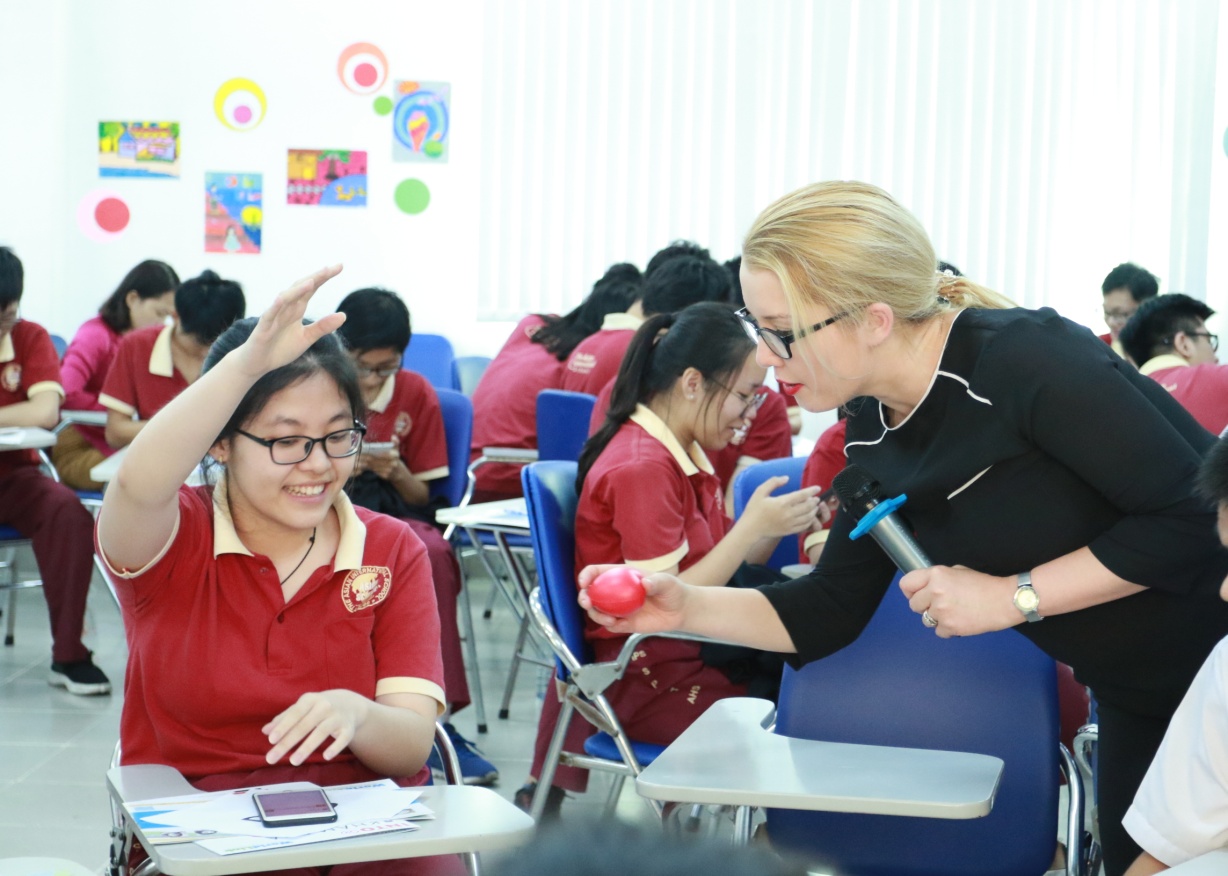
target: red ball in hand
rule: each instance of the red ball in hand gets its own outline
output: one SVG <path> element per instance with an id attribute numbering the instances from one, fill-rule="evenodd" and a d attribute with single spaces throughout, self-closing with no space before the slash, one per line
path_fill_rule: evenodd
<path id="1" fill-rule="evenodd" d="M 593 607 L 603 613 L 617 617 L 624 617 L 637 611 L 644 603 L 646 594 L 641 573 L 629 567 L 616 567 L 601 573 L 588 585 L 587 590 Z"/>

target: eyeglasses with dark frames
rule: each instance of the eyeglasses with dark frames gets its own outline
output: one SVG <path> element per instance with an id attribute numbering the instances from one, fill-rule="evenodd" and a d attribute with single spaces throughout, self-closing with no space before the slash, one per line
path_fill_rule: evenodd
<path id="1" fill-rule="evenodd" d="M 359 377 L 367 377 L 373 375 L 386 379 L 398 373 L 400 367 L 377 368 L 372 368 L 356 363 L 355 367 Z"/>
<path id="2" fill-rule="evenodd" d="M 781 359 L 791 359 L 791 345 L 798 339 L 795 332 L 785 332 L 760 327 L 746 308 L 741 308 L 737 314 L 752 333 L 762 339 L 770 351 Z M 847 316 L 847 311 L 835 315 L 825 320 L 808 327 L 807 332 L 817 332 Z"/>
<path id="3" fill-rule="evenodd" d="M 1217 352 L 1219 341 L 1218 335 L 1206 332 L 1188 331 L 1184 331 L 1179 332 L 1191 338 L 1196 338 L 1200 337 L 1207 338 L 1213 352 Z M 1161 343 L 1170 346 L 1175 342 L 1175 334 L 1174 336 L 1161 339 Z"/>
<path id="4" fill-rule="evenodd" d="M 337 459 L 350 457 L 358 452 L 366 428 L 360 425 L 333 432 L 319 438 L 297 435 L 271 439 L 260 438 L 243 430 L 236 430 L 239 434 L 268 448 L 272 461 L 279 465 L 294 465 L 307 459 L 316 445 L 320 444 L 328 457 Z"/>

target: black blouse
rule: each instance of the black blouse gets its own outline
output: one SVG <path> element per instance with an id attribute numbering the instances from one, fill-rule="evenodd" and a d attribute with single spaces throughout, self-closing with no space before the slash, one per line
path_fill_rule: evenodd
<path id="1" fill-rule="evenodd" d="M 1067 663 L 1101 700 L 1144 714 L 1169 715 L 1213 645 L 1228 632 L 1228 605 L 1218 599 L 1218 587 L 1228 573 L 1228 554 L 1217 541 L 1215 509 L 1194 494 L 1194 481 L 1202 456 L 1215 440 L 1158 383 L 1140 375 L 1087 330 L 1048 310 L 966 310 L 957 315 L 928 393 L 907 419 L 889 429 L 877 399 L 851 401 L 846 443 L 848 461 L 862 466 L 881 482 L 885 495 L 908 494 L 901 512 L 934 564 L 966 566 L 991 575 L 1014 575 L 1086 546 L 1112 572 L 1149 590 L 1119 600 L 1015 627 L 1054 658 Z M 868 622 L 897 570 L 869 536 L 850 542 L 850 515 L 840 514 L 816 569 L 810 576 L 763 589 L 791 635 L 802 663 L 828 655 L 853 641 Z"/>

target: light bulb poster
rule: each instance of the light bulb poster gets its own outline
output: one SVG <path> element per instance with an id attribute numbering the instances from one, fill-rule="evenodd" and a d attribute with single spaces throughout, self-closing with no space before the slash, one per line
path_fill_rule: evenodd
<path id="1" fill-rule="evenodd" d="M 254 254 L 261 252 L 263 203 L 262 174 L 206 172 L 205 180 L 205 251 L 213 253 Z"/>
<path id="2" fill-rule="evenodd" d="M 180 141 L 180 127 L 178 122 L 142 122 L 102 121 L 98 125 L 99 141 L 99 177 L 124 177 L 179 178 Z"/>
<path id="3" fill-rule="evenodd" d="M 445 82 L 397 81 L 395 87 L 395 105 L 392 113 L 393 129 L 393 161 L 404 162 L 446 163 L 448 159 L 450 123 L 450 84 Z"/>
<path id="4" fill-rule="evenodd" d="M 346 150 L 289 150 L 287 169 L 287 203 L 291 205 L 304 205 L 362 207 L 367 206 L 367 152 Z"/>

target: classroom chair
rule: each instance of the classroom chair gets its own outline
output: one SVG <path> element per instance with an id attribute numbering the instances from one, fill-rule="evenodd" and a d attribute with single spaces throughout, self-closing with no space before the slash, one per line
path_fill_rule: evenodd
<path id="1" fill-rule="evenodd" d="M 565 688 L 561 714 L 549 747 L 530 812 L 535 821 L 541 817 L 557 766 L 561 764 L 610 773 L 616 776 L 607 803 L 607 814 L 613 810 L 626 777 L 634 778 L 664 750 L 664 746 L 634 741 L 627 736 L 603 692 L 624 675 L 636 646 L 648 636 L 630 635 L 615 662 L 595 663 L 592 650 L 584 636 L 584 616 L 576 597 L 574 525 L 577 499 L 575 488 L 577 466 L 574 461 L 542 461 L 525 466 L 522 475 L 539 584 L 530 596 L 531 618 L 549 644 L 555 660 L 555 677 Z M 585 741 L 583 753 L 562 750 L 570 721 L 578 710 L 599 731 Z M 650 801 L 659 816 L 663 805 Z"/>
<path id="2" fill-rule="evenodd" d="M 457 389 L 468 397 L 472 396 L 482 376 L 492 360 L 489 356 L 462 356 L 454 359 L 453 364 L 454 382 Z"/>
<path id="3" fill-rule="evenodd" d="M 24 557 L 30 546 L 30 541 L 12 527 L 0 525 L 0 591 L 7 591 L 7 603 L 5 607 L 5 632 L 4 645 L 14 646 L 16 597 L 19 590 L 42 586 L 41 578 L 26 571 L 23 564 Z"/>
<path id="4" fill-rule="evenodd" d="M 62 360 L 68 347 L 68 343 L 63 337 L 56 334 L 50 334 L 49 336 L 57 355 L 60 360 Z"/>
<path id="5" fill-rule="evenodd" d="M 414 333 L 403 355 L 402 367 L 417 372 L 423 376 L 437 389 L 458 390 L 453 371 L 454 352 L 450 341 L 442 335 Z"/>
<path id="6" fill-rule="evenodd" d="M 577 460 L 589 436 L 589 423 L 596 400 L 592 394 L 551 389 L 545 389 L 538 393 L 536 405 L 536 421 L 539 460 Z"/>
<path id="7" fill-rule="evenodd" d="M 802 476 L 807 457 L 798 456 L 766 461 L 749 466 L 738 473 L 734 480 L 733 489 L 734 506 L 733 511 L 734 520 L 740 517 L 754 491 L 767 479 L 780 475 L 789 477 L 788 483 L 776 490 L 775 494 L 782 494 L 800 489 L 802 484 Z M 781 539 L 765 564 L 779 572 L 784 566 L 798 563 L 798 536 L 786 536 Z"/>
<path id="8" fill-rule="evenodd" d="M 896 585 L 892 584 L 869 625 L 852 645 L 798 670 L 785 668 L 775 730 L 782 735 L 807 739 L 981 753 L 1001 758 L 1006 763 L 992 811 L 984 818 L 968 821 L 777 810 L 767 811 L 767 831 L 773 844 L 832 871 L 863 876 L 1033 876 L 1047 871 L 1055 850 L 1055 828 L 1059 821 L 1059 773 L 1067 779 L 1069 809 L 1063 825 L 1069 875 L 1083 874 L 1083 782 L 1073 759 L 1058 740 L 1057 676 L 1054 661 L 1014 630 L 942 640 L 920 622 Z"/>

